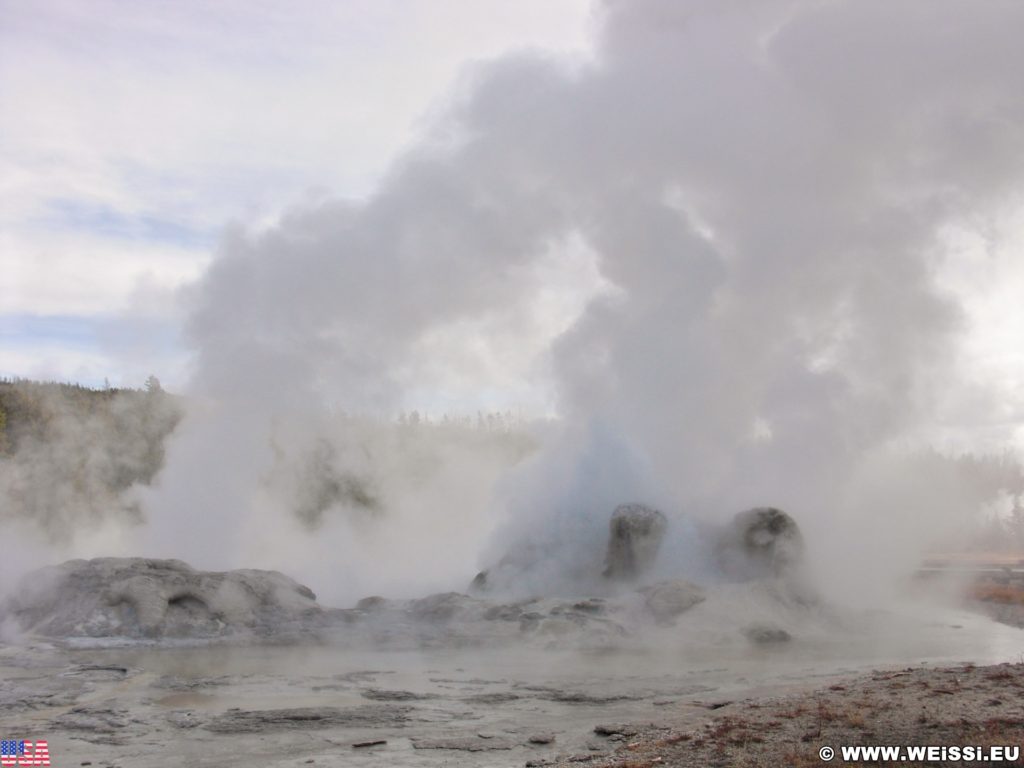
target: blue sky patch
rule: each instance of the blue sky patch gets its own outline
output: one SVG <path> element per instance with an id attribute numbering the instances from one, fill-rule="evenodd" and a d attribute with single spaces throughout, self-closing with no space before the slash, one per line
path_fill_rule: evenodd
<path id="1" fill-rule="evenodd" d="M 212 246 L 215 240 L 214 232 L 184 224 L 179 221 L 148 215 L 126 214 L 106 205 L 67 198 L 49 200 L 46 207 L 47 212 L 35 220 L 34 224 L 45 226 L 48 230 L 85 232 L 109 238 L 153 242 L 194 249 Z"/>
<path id="2" fill-rule="evenodd" d="M 80 316 L 15 314 L 11 315 L 0 315 L 0 344 L 4 347 L 29 347 L 35 344 L 51 344 L 57 342 L 66 347 L 78 349 L 90 349 L 96 346 L 99 326 L 110 320 L 101 316 Z"/>

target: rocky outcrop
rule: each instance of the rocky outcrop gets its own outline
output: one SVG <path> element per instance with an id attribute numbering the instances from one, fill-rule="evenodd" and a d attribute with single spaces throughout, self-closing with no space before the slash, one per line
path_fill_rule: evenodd
<path id="1" fill-rule="evenodd" d="M 415 620 L 423 622 L 442 623 L 463 616 L 473 616 L 482 612 L 482 602 L 461 593 L 449 592 L 436 594 L 410 601 L 406 609 L 409 615 Z"/>
<path id="2" fill-rule="evenodd" d="M 759 507 L 739 513 L 721 535 L 717 549 L 718 560 L 724 572 L 730 577 L 743 579 L 779 576 L 789 573 L 802 561 L 804 550 L 803 537 L 794 519 L 784 511 L 769 507 Z"/>
<path id="3" fill-rule="evenodd" d="M 659 549 L 667 527 L 667 520 L 661 512 L 641 504 L 622 504 L 615 509 L 611 518 L 604 574 L 607 578 L 624 581 L 631 581 L 640 577 L 652 566 Z"/>
<path id="4" fill-rule="evenodd" d="M 2 610 L 29 633 L 52 637 L 137 638 L 214 638 L 238 633 L 268 635 L 315 626 L 323 614 L 311 590 L 278 572 L 258 570 L 218 572 L 197 571 L 182 561 L 138 558 L 102 558 L 90 560 L 75 560 L 31 573 Z"/>
<path id="5" fill-rule="evenodd" d="M 751 642 L 757 645 L 769 645 L 788 642 L 792 639 L 790 633 L 786 630 L 773 624 L 754 624 L 743 628 L 742 632 Z"/>

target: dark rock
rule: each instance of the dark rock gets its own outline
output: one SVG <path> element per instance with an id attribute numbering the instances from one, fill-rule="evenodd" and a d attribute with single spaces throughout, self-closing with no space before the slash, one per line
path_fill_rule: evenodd
<path id="1" fill-rule="evenodd" d="M 652 566 L 661 544 L 667 525 L 667 520 L 661 512 L 640 504 L 624 504 L 615 509 L 611 518 L 604 574 L 607 578 L 627 581 L 636 579 Z"/>
<path id="2" fill-rule="evenodd" d="M 804 550 L 804 541 L 798 526 L 791 516 L 776 508 L 765 507 L 751 509 L 737 515 L 720 538 L 718 549 L 719 563 L 729 575 L 740 578 L 755 578 L 781 575 L 792 570 L 802 561 Z"/>
<path id="3" fill-rule="evenodd" d="M 483 592 L 487 591 L 488 585 L 488 571 L 484 570 L 479 572 L 472 581 L 470 585 L 470 591 L 475 592 Z"/>
<path id="4" fill-rule="evenodd" d="M 759 624 L 749 626 L 743 629 L 743 633 L 750 641 L 760 645 L 776 644 L 790 641 L 792 639 L 790 634 L 785 630 L 779 627 L 768 625 Z"/>
<path id="5" fill-rule="evenodd" d="M 640 727 L 634 724 L 617 723 L 619 724 L 599 724 L 594 727 L 593 732 L 598 735 L 605 736 L 619 735 L 628 736 L 634 736 L 640 732 Z"/>

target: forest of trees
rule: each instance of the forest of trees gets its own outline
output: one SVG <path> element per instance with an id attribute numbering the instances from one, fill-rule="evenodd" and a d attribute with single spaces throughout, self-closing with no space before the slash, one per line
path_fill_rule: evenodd
<path id="1" fill-rule="evenodd" d="M 0 387 L 0 518 L 28 519 L 44 528 L 54 538 L 65 538 L 77 525 L 112 515 L 139 520 L 139 510 L 123 493 L 136 484 L 149 484 L 163 466 L 166 440 L 184 414 L 179 399 L 163 391 L 155 377 L 149 378 L 144 389 L 90 388 L 75 384 L 2 379 Z"/>
<path id="2" fill-rule="evenodd" d="M 143 521 L 143 512 L 131 493 L 132 487 L 151 485 L 163 466 L 168 439 L 184 416 L 184 400 L 165 391 L 156 377 L 150 376 L 141 388 L 91 388 L 69 383 L 0 379 L 0 521 L 25 521 L 39 526 L 50 540 L 66 540 L 99 521 L 113 519 L 129 523 Z M 311 433 L 305 426 L 281 424 L 272 442 L 275 459 L 263 482 L 284 490 L 281 502 L 307 526 L 317 527 L 331 509 L 339 506 L 377 515 L 382 509 L 381 485 L 394 486 L 394 481 L 381 482 L 381 475 L 404 474 L 413 484 L 438 471 L 439 458 L 466 451 L 505 466 L 513 464 L 537 448 L 524 419 L 509 412 L 479 412 L 474 416 L 443 415 L 432 418 L 414 411 L 388 419 L 334 412 Z"/>

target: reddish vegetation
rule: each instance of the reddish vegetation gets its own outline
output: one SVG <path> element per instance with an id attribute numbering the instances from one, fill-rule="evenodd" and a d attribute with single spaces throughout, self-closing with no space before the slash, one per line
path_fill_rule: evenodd
<path id="1" fill-rule="evenodd" d="M 1020 704 L 1024 683 L 1024 664 L 1006 664 L 983 668 L 969 664 L 944 668 L 922 667 L 877 672 L 817 691 L 755 701 L 735 702 L 706 720 L 673 727 L 652 725 L 609 753 L 563 756 L 548 765 L 570 767 L 583 763 L 592 768 L 651 768 L 663 765 L 678 768 L 705 768 L 710 765 L 761 768 L 783 765 L 804 768 L 824 765 L 817 752 L 822 745 L 913 745 L 936 744 L 984 746 L 1024 744 L 1024 720 Z M 1024 765 L 1023 759 L 1004 765 Z"/>
<path id="2" fill-rule="evenodd" d="M 1024 606 L 1024 583 L 1017 582 L 1013 583 L 999 583 L 989 580 L 975 582 L 970 588 L 967 596 L 974 600 L 1002 604 Z"/>

